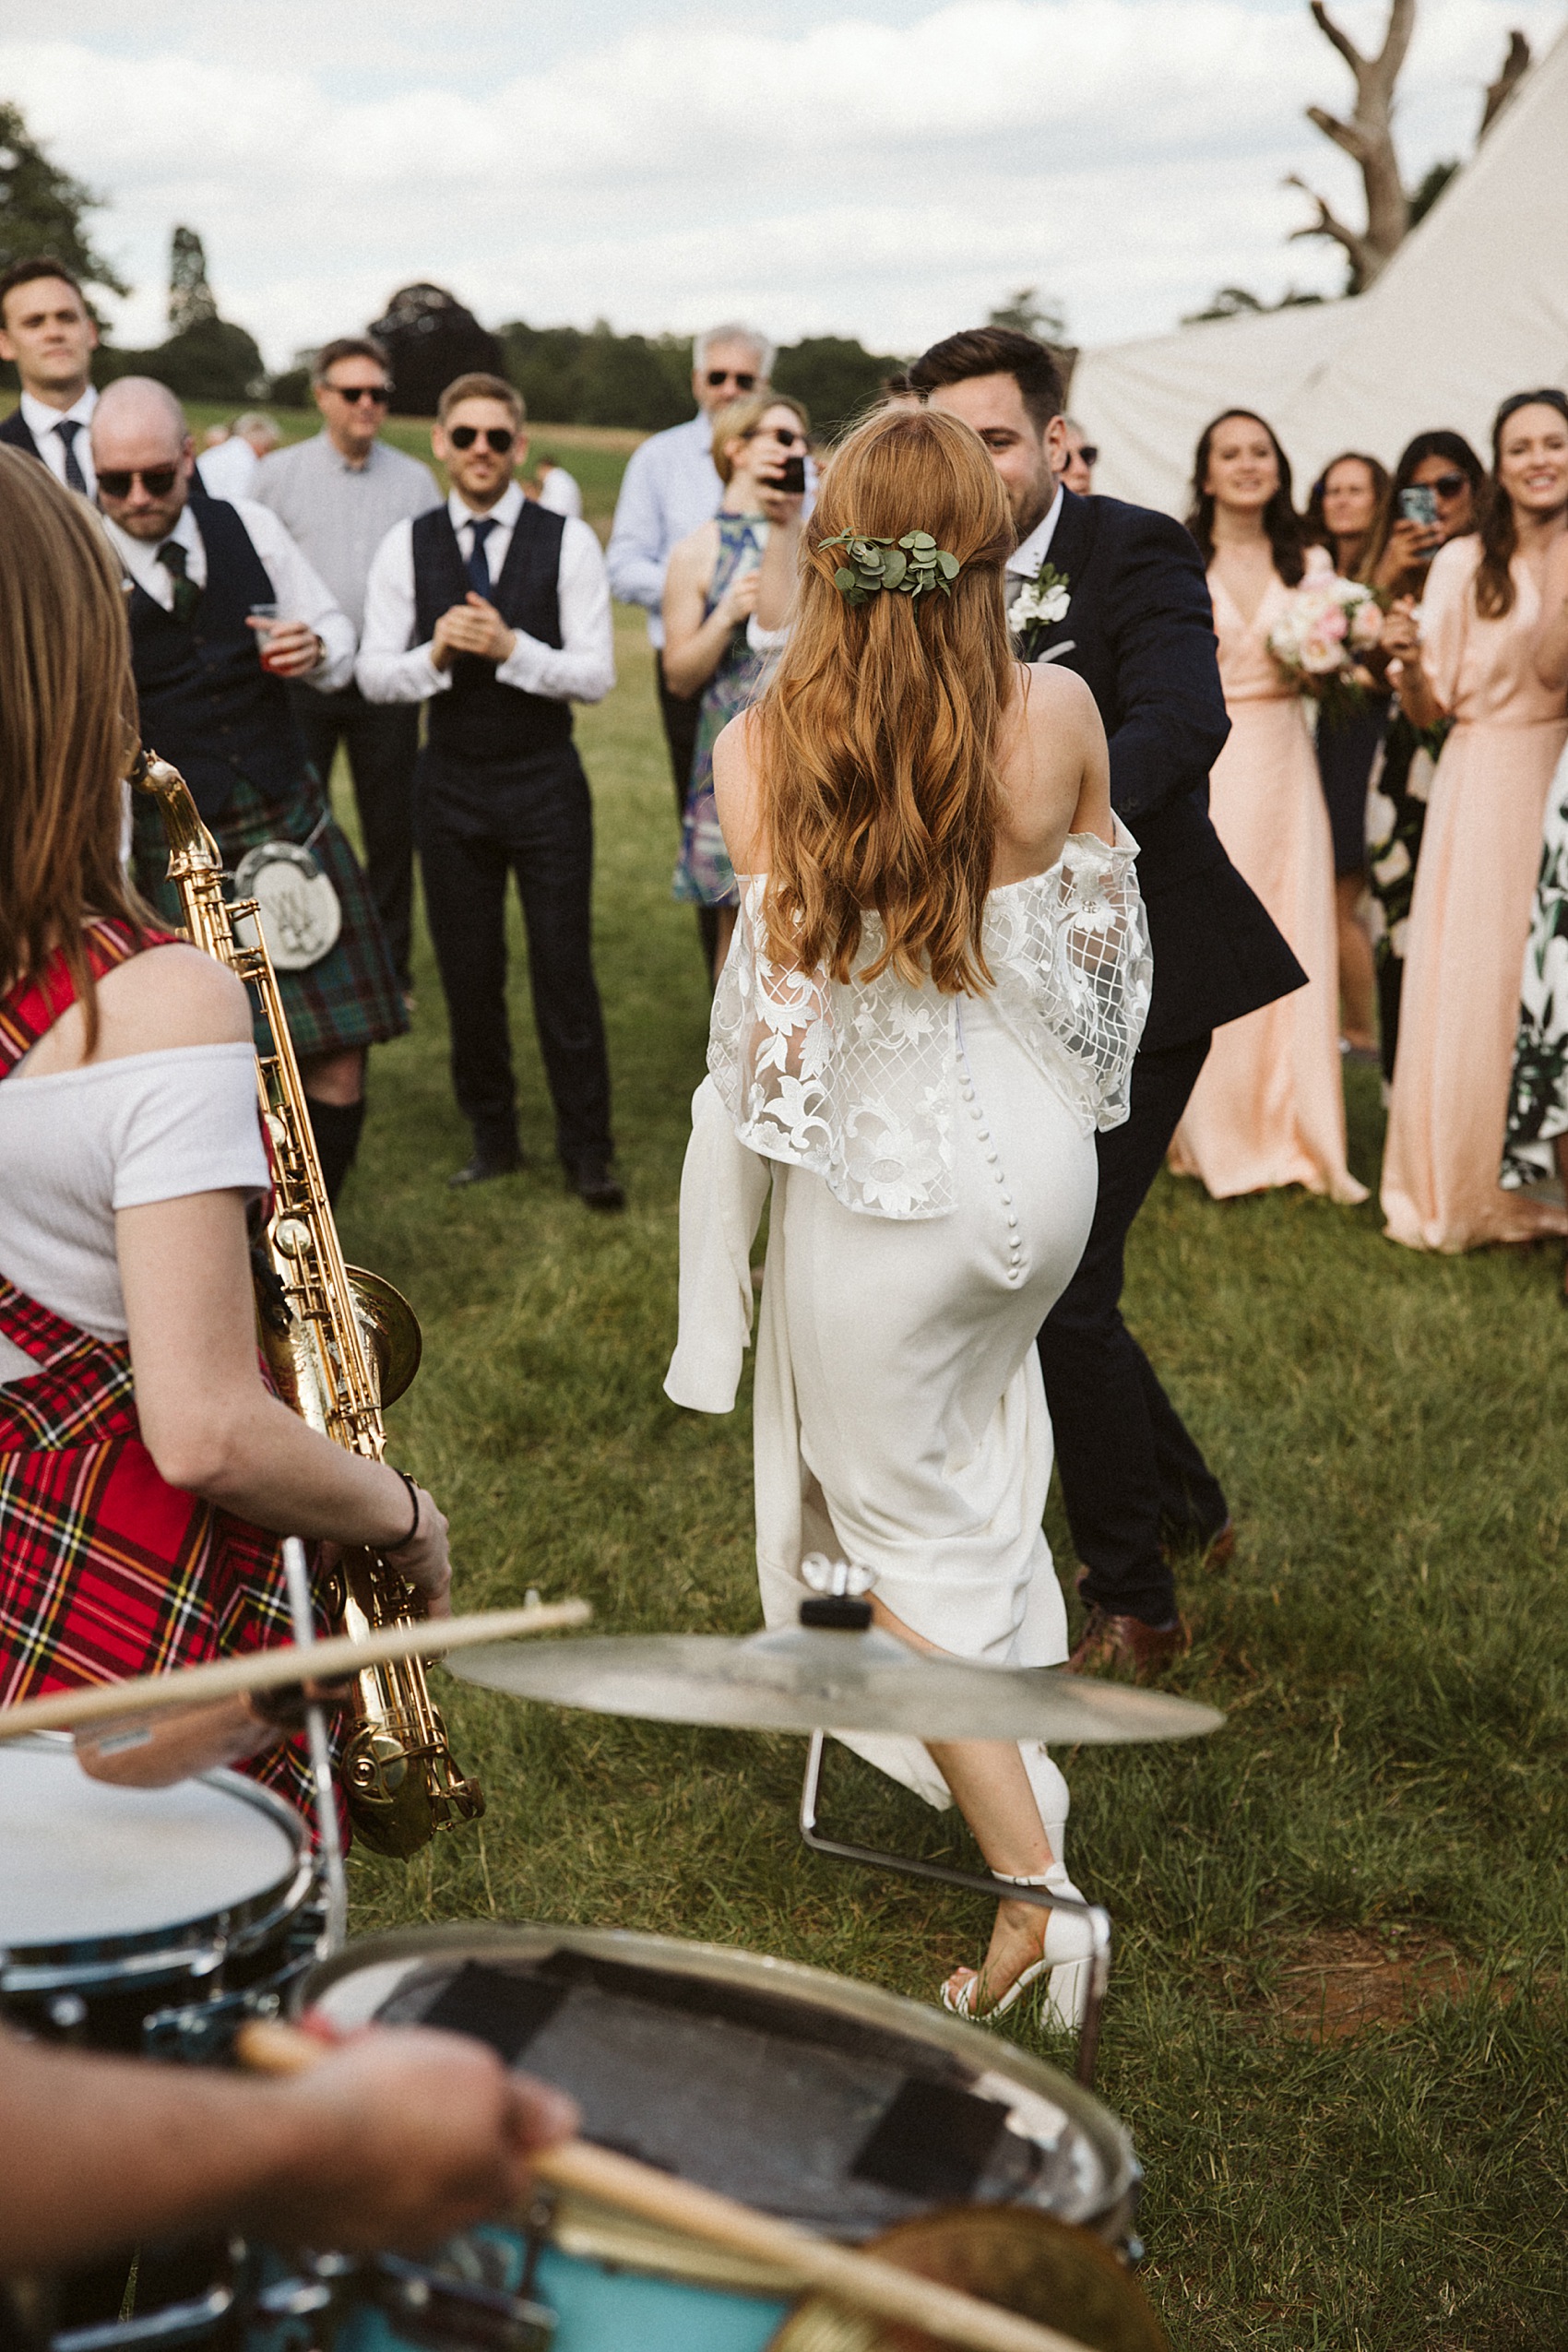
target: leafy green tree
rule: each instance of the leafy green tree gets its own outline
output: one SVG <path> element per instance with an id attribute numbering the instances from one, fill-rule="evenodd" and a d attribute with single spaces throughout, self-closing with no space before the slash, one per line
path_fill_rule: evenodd
<path id="1" fill-rule="evenodd" d="M 898 373 L 906 362 L 899 357 L 868 352 L 856 339 L 827 336 L 804 339 L 778 351 L 773 373 L 774 387 L 801 400 L 808 410 L 814 432 L 828 437 L 849 425 L 878 398 L 888 377 Z"/>
<path id="2" fill-rule="evenodd" d="M 1040 301 L 1039 286 L 1028 286 L 1016 290 L 1006 303 L 990 311 L 988 324 L 1028 334 L 1051 345 L 1064 345 L 1068 332 L 1064 305 L 1050 298 Z"/>
<path id="3" fill-rule="evenodd" d="M 208 279 L 204 244 L 199 233 L 186 226 L 175 225 L 172 239 L 168 320 L 172 336 L 178 337 L 196 326 L 219 318 L 218 305 Z"/>
<path id="4" fill-rule="evenodd" d="M 124 295 L 130 290 L 93 243 L 85 217 L 103 201 L 83 184 L 56 168 L 29 132 L 22 113 L 14 103 L 0 101 L 0 269 L 15 262 L 41 256 L 54 257 L 82 281 Z"/>

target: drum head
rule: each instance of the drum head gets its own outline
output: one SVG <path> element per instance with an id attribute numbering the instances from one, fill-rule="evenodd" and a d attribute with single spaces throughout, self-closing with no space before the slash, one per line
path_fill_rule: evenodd
<path id="1" fill-rule="evenodd" d="M 1126 2228 L 1138 2172 L 1125 2132 L 1103 2106 L 1061 2073 L 985 2030 L 909 2001 L 789 1963 L 653 1936 L 542 1927 L 410 1931 L 353 1944 L 309 1978 L 302 1995 L 344 2029 L 375 2019 L 447 2026 L 485 2039 L 518 2066 L 570 2092 L 582 2107 L 586 2137 L 838 2239 L 862 2240 L 950 2204 L 1022 2204 L 1117 2236 Z"/>
<path id="2" fill-rule="evenodd" d="M 308 1866 L 309 1845 L 303 1824 L 284 1802 L 237 1775 L 217 1772 L 165 1788 L 137 1789 L 94 1782 L 82 1772 L 69 1740 L 42 1738 L 0 1745 L 0 1946 L 9 1968 L 77 1946 L 135 1945 L 225 1916 L 228 1930 L 276 1907 Z"/>

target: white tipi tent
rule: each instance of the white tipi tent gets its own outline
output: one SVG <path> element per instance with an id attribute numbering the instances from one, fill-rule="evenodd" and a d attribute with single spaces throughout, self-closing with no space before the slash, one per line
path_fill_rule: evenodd
<path id="1" fill-rule="evenodd" d="M 1184 328 L 1166 337 L 1087 352 L 1079 362 L 1071 391 L 1074 412 L 1103 452 L 1096 489 L 1174 513 L 1184 512 L 1193 451 L 1204 424 L 1230 402 L 1257 410 L 1276 426 L 1303 487 L 1343 447 L 1367 448 L 1391 465 L 1411 434 L 1438 425 L 1460 429 L 1484 455 L 1492 410 L 1510 392 L 1552 383 L 1568 390 L 1568 31 L 1533 70 L 1487 138 L 1365 296 Z"/>

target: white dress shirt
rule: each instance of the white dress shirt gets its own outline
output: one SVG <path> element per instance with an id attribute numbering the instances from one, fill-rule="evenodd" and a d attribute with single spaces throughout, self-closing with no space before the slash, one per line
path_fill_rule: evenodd
<path id="1" fill-rule="evenodd" d="M 547 510 L 581 519 L 584 512 L 582 491 L 576 479 L 559 465 L 552 465 L 545 473 L 538 493 L 538 504 Z"/>
<path id="2" fill-rule="evenodd" d="M 724 491 L 711 456 L 712 421 L 701 411 L 691 421 L 651 436 L 634 449 L 624 476 L 606 557 L 611 586 L 617 599 L 647 607 L 649 641 L 659 649 L 664 642 L 661 611 L 666 567 L 674 545 L 719 512 Z"/>
<path id="3" fill-rule="evenodd" d="M 1063 486 L 1059 482 L 1053 500 L 1042 519 L 1007 559 L 1005 572 L 1008 577 L 1031 582 L 1045 564 L 1063 505 Z"/>
<path id="4" fill-rule="evenodd" d="M 352 673 L 355 639 L 352 626 L 277 517 L 267 508 L 243 500 L 234 506 L 271 584 L 281 620 L 303 622 L 324 642 L 326 658 L 306 682 L 320 692 L 330 692 L 348 683 Z M 158 559 L 159 549 L 168 541 L 134 539 L 106 517 L 101 519 L 111 545 L 127 575 L 167 612 L 174 610 L 173 576 Z M 193 507 L 187 503 L 168 538 L 178 541 L 186 551 L 186 577 L 201 588 L 208 583 L 208 557 Z"/>
<path id="5" fill-rule="evenodd" d="M 556 649 L 517 629 L 512 652 L 496 668 L 497 682 L 548 699 L 596 703 L 615 683 L 610 592 L 603 552 L 588 523 L 568 517 L 564 519 L 556 582 L 562 646 Z M 375 703 L 420 702 L 451 688 L 452 671 L 434 666 L 430 642 L 414 646 L 416 603 L 411 521 L 395 523 L 374 555 L 366 588 L 364 622 L 355 675 L 362 695 Z M 493 584 L 499 580 L 526 498 L 515 481 L 488 515 L 497 527 L 488 534 L 483 548 Z M 465 562 L 472 552 L 474 514 L 454 491 L 446 505 Z"/>
<path id="6" fill-rule="evenodd" d="M 73 420 L 84 428 L 74 436 L 74 451 L 90 498 L 96 496 L 96 474 L 91 454 L 89 428 L 99 394 L 90 384 L 70 408 L 62 410 L 49 406 L 24 390 L 19 398 L 20 410 L 45 463 L 63 484 L 65 480 L 65 446 L 55 428 L 65 420 Z"/>
<path id="7" fill-rule="evenodd" d="M 207 493 L 216 499 L 237 502 L 249 497 L 260 462 L 250 444 L 242 436 L 231 434 L 220 443 L 201 453 L 196 463 Z"/>

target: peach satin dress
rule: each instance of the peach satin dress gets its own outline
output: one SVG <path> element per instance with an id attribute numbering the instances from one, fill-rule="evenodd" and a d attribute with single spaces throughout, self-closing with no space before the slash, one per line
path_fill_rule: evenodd
<path id="1" fill-rule="evenodd" d="M 1209 574 L 1223 690 L 1233 728 L 1211 775 L 1211 815 L 1231 861 L 1256 893 L 1308 975 L 1308 985 L 1218 1030 L 1170 1152 L 1173 1170 L 1200 1178 L 1212 1196 L 1223 1198 L 1296 1183 L 1348 1206 L 1367 1197 L 1348 1169 L 1338 1033 L 1337 955 L 1332 840 L 1313 748 L 1301 704 L 1268 651 L 1267 637 L 1289 592 L 1276 574 L 1250 624 L 1213 572 Z"/>
<path id="2" fill-rule="evenodd" d="M 1423 664 L 1437 697 L 1456 719 L 1435 770 L 1410 913 L 1397 1058 L 1394 1075 L 1381 1194 L 1389 1237 L 1408 1246 L 1448 1253 L 1568 1230 L 1568 1212 L 1499 1185 L 1525 951 L 1531 922 L 1548 790 L 1568 733 L 1563 695 L 1549 693 L 1536 679 L 1531 655 L 1542 603 L 1532 574 L 1515 561 L 1514 609 L 1499 619 L 1480 619 L 1472 596 L 1480 542 L 1471 536 L 1450 543 L 1433 560 L 1421 611 Z"/>

